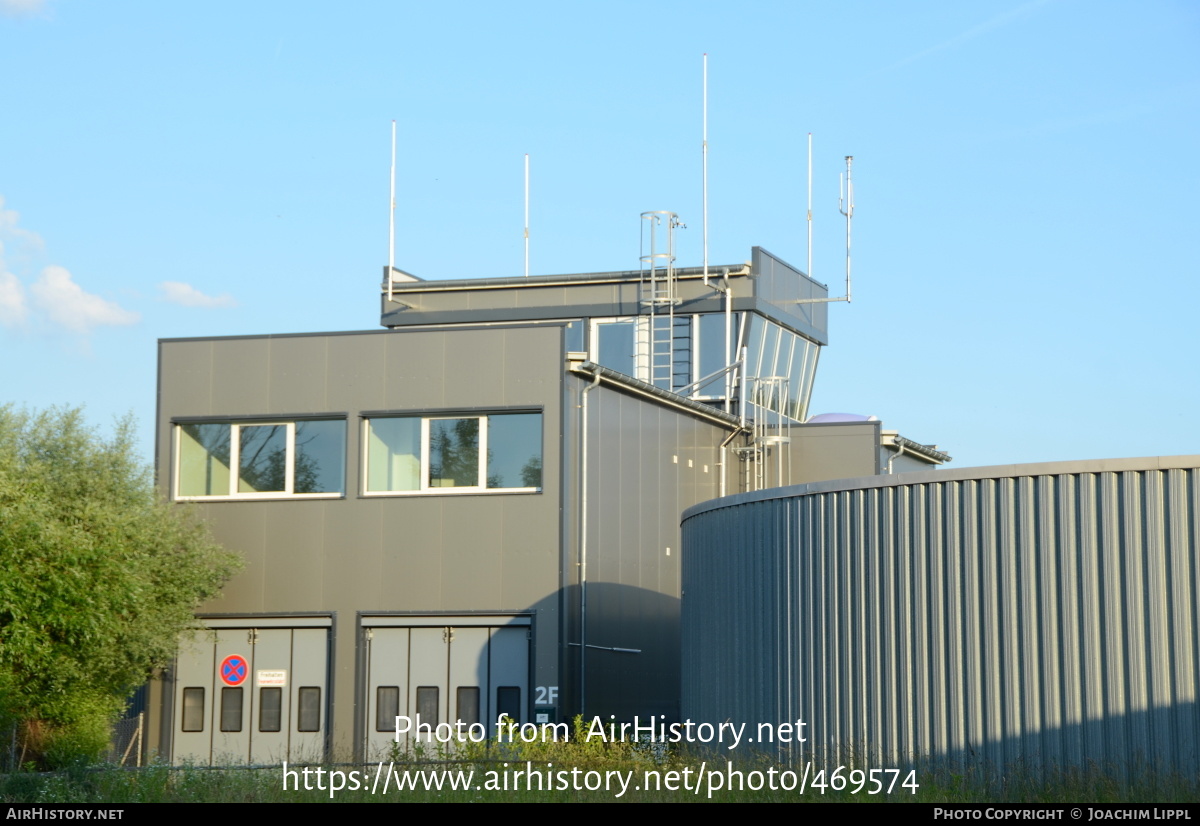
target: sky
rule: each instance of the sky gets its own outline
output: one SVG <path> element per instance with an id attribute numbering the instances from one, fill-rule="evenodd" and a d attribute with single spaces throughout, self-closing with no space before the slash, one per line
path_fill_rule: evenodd
<path id="1" fill-rule="evenodd" d="M 689 227 L 678 235 L 678 265 L 701 264 L 702 55 L 708 54 L 709 247 L 712 264 L 740 264 L 757 245 L 802 268 L 806 259 L 806 141 L 814 134 L 813 276 L 842 295 L 846 242 L 837 194 L 845 155 L 854 156 L 853 302 L 833 304 L 810 411 L 873 414 L 911 440 L 939 445 L 958 467 L 1077 459 L 1200 453 L 1188 412 L 1200 410 L 1200 290 L 1194 240 L 1200 221 L 1200 7 L 1192 0 L 1031 0 L 1027 2 L 832 2 L 376 3 L 0 0 L 0 62 L 6 82 L 0 102 L 0 401 L 31 408 L 81 404 L 99 428 L 132 412 L 146 461 L 151 460 L 158 338 L 378 328 L 381 269 L 387 260 L 391 122 L 397 121 L 396 265 L 425 279 L 513 276 L 523 273 L 523 162 L 531 166 L 530 250 L 533 275 L 638 269 L 639 212 L 673 209 Z"/>

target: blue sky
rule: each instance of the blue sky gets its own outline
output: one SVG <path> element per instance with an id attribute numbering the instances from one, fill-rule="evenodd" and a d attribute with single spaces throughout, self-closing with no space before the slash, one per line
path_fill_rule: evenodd
<path id="1" fill-rule="evenodd" d="M 841 288 L 844 240 L 836 193 L 845 154 L 855 156 L 854 303 L 830 307 L 831 340 L 819 367 L 811 412 L 870 412 L 911 439 L 940 444 L 957 466 L 1200 452 L 1189 412 L 1200 410 L 1196 227 L 1200 225 L 1200 5 L 1189 0 L 980 2 L 493 3 L 193 3 L 0 0 L 0 61 L 7 80 L 0 113 L 0 400 L 23 405 L 84 404 L 96 424 L 132 410 L 149 460 L 158 338 L 374 328 L 378 322 L 377 287 L 386 258 L 390 122 L 398 121 L 397 265 L 426 278 L 510 276 L 522 273 L 523 154 L 532 155 L 531 266 L 533 274 L 637 269 L 639 212 L 670 208 L 690 226 L 679 239 L 679 264 L 701 261 L 700 132 L 701 54 L 709 53 L 710 259 L 719 264 L 742 262 L 756 244 L 801 267 L 805 259 L 805 140 L 814 133 L 815 277 Z"/>

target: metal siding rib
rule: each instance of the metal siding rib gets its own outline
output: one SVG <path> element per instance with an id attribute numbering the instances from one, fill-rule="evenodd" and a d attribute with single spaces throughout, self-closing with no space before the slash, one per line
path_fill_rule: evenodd
<path id="1" fill-rule="evenodd" d="M 1105 733 L 1105 761 L 1111 761 L 1121 755 L 1128 754 L 1121 716 L 1126 707 L 1127 679 L 1128 663 L 1124 660 L 1123 639 L 1125 631 L 1123 575 L 1122 520 L 1120 501 L 1119 475 L 1105 472 L 1099 478 L 1099 492 L 1101 497 L 1099 538 L 1101 567 L 1101 620 L 1104 631 L 1100 669 L 1095 677 L 1101 682 L 1104 697 Z"/>
<path id="2" fill-rule="evenodd" d="M 1040 711 L 1039 729 L 1042 733 L 1039 746 L 1044 762 L 1062 763 L 1062 708 L 1063 660 L 1060 645 L 1058 608 L 1061 590 L 1060 549 L 1062 523 L 1059 518 L 1058 502 L 1063 483 L 1057 476 L 1036 477 L 1035 522 L 1032 536 L 1031 556 L 1039 572 L 1039 586 L 1028 595 L 1036 605 L 1041 620 L 1037 640 L 1039 651 L 1033 665 L 1037 670 Z"/>
<path id="3" fill-rule="evenodd" d="M 1164 644 L 1171 674 L 1171 701 L 1180 712 L 1173 730 L 1175 757 L 1178 764 L 1198 764 L 1197 739 L 1188 735 L 1200 728 L 1200 714 L 1197 709 L 1196 683 L 1192 678 L 1200 664 L 1197 591 L 1200 575 L 1194 549 L 1200 545 L 1200 527 L 1196 518 L 1200 510 L 1200 486 L 1196 485 L 1195 471 L 1170 470 L 1168 474 L 1167 497 L 1164 504 L 1167 529 L 1166 574 L 1170 607 L 1168 637 Z"/>

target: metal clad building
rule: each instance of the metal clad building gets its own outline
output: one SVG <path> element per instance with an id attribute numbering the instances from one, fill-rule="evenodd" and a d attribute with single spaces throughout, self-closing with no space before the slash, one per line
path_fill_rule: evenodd
<path id="1" fill-rule="evenodd" d="M 567 720 L 576 713 L 679 717 L 680 512 L 699 501 L 776 482 L 880 471 L 883 456 L 908 443 L 882 433 L 878 422 L 803 426 L 824 331 L 826 304 L 799 302 L 825 296 L 825 288 L 757 247 L 748 265 L 679 270 L 660 283 L 634 272 L 430 282 L 392 270 L 383 286 L 382 331 L 164 340 L 159 345 L 158 467 L 160 483 L 170 498 L 201 510 L 221 542 L 242 555 L 247 565 L 200 615 L 208 630 L 185 640 L 174 668 L 152 686 L 152 744 L 172 761 L 261 762 L 375 754 L 391 746 L 397 715 L 434 725 L 461 722 L 493 730 L 500 713 L 522 722 Z M 949 457 L 917 445 L 903 458 L 929 466 Z"/>
<path id="2" fill-rule="evenodd" d="M 832 766 L 852 761 L 887 767 L 904 766 L 917 756 L 983 766 L 1004 766 L 1141 765 L 1190 774 L 1200 771 L 1200 719 L 1196 694 L 1200 676 L 1200 456 L 1188 456 L 943 470 L 809 484 L 732 496 L 689 508 L 683 518 L 683 717 L 759 724 L 805 720 L 809 739 L 802 754 L 822 754 Z M 761 743 L 763 749 L 788 757 L 789 746 Z"/>

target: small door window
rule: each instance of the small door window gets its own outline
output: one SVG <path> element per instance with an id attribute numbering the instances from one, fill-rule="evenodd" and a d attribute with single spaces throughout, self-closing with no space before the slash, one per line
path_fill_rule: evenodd
<path id="1" fill-rule="evenodd" d="M 204 728 L 204 703 L 205 689 L 201 687 L 188 687 L 183 689 L 183 695 L 182 732 L 202 732 Z"/>
<path id="2" fill-rule="evenodd" d="M 396 727 L 395 719 L 399 714 L 399 688 L 395 686 L 378 686 L 376 692 L 376 731 L 394 731 Z"/>
<path id="3" fill-rule="evenodd" d="M 321 710 L 320 704 L 321 700 L 321 687 L 300 687 L 298 698 L 299 708 L 297 718 L 298 724 L 297 729 L 301 732 L 315 732 L 320 731 Z"/>
<path id="4" fill-rule="evenodd" d="M 225 732 L 242 732 L 243 691 L 242 687 L 223 687 L 221 699 L 221 718 L 220 731 Z"/>
<path id="5" fill-rule="evenodd" d="M 479 722 L 480 689 L 475 686 L 459 686 L 457 690 L 456 702 L 457 706 L 457 720 L 470 726 Z"/>
<path id="6" fill-rule="evenodd" d="M 260 689 L 259 707 L 260 711 L 259 726 L 259 732 L 279 732 L 281 728 L 282 700 L 282 687 L 264 687 Z"/>

